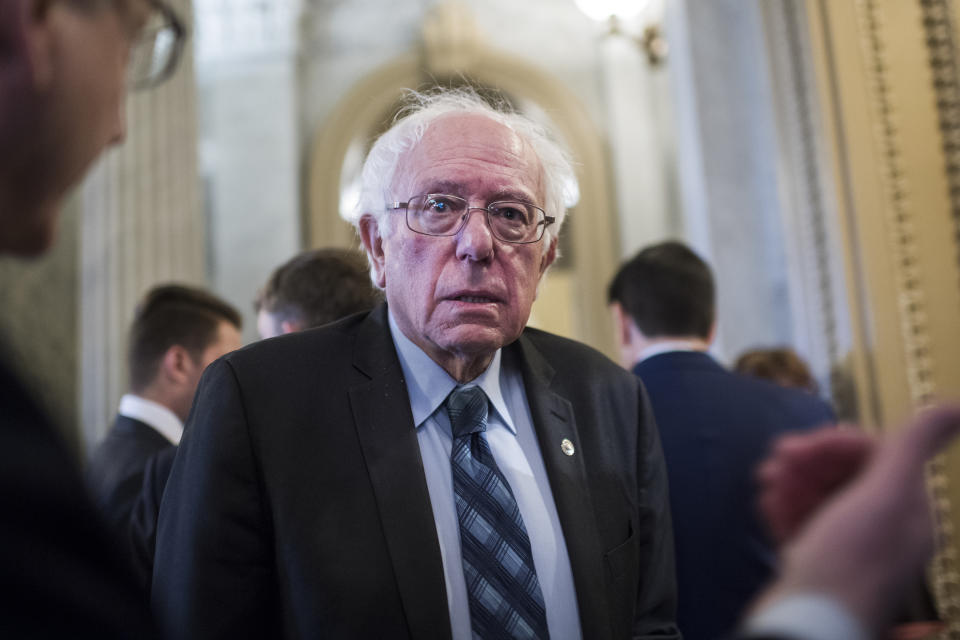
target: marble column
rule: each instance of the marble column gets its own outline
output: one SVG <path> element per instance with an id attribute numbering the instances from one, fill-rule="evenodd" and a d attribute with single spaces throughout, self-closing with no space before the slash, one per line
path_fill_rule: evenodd
<path id="1" fill-rule="evenodd" d="M 120 395 L 126 390 L 125 344 L 127 331 L 137 300 L 153 285 L 168 280 L 202 285 L 205 280 L 205 234 L 198 178 L 195 88 L 192 47 L 189 42 L 175 75 L 158 88 L 130 93 L 128 100 L 128 130 L 126 143 L 106 155 L 87 179 L 81 191 L 79 245 L 79 398 L 82 439 L 88 447 L 103 435 L 112 421 Z M 187 22 L 192 22 L 190 0 L 178 0 L 172 3 Z"/>
<path id="2" fill-rule="evenodd" d="M 812 60 L 813 55 L 804 0 L 779 0 L 761 3 L 769 55 L 770 75 L 773 89 L 778 147 L 778 167 L 794 347 L 805 356 L 824 390 L 829 390 L 840 417 L 851 419 L 856 416 L 856 399 L 846 360 L 854 346 L 851 331 L 839 214 L 837 205 L 838 191 L 831 174 L 829 154 Z"/>
<path id="3" fill-rule="evenodd" d="M 245 315 L 244 339 L 257 339 L 252 300 L 273 269 L 301 249 L 301 142 L 298 124 L 299 102 L 298 36 L 299 0 L 196 0 L 197 30 L 197 81 L 200 100 L 200 168 L 203 179 L 209 224 L 209 274 L 212 287 Z"/>
<path id="4" fill-rule="evenodd" d="M 758 3 L 729 0 L 678 0 L 667 4 L 666 31 L 670 45 L 670 66 L 676 98 L 678 173 L 684 217 L 684 236 L 713 267 L 717 277 L 719 327 L 716 349 L 721 359 L 728 362 L 746 348 L 793 343 L 793 325 L 777 169 L 778 155 L 772 91 L 767 67 L 763 27 Z"/>

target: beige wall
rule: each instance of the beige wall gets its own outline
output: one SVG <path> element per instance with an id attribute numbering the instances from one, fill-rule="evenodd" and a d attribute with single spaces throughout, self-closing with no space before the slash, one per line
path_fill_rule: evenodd
<path id="1" fill-rule="evenodd" d="M 836 184 L 854 339 L 851 371 L 856 382 L 861 420 L 882 430 L 891 429 L 911 413 L 942 396 L 957 397 L 960 386 L 960 273 L 957 212 L 960 201 L 960 147 L 944 148 L 960 128 L 960 91 L 957 84 L 957 34 L 951 22 L 957 9 L 955 1 L 851 1 L 811 3 L 810 22 L 821 97 Z M 933 468 L 931 485 L 943 518 L 940 534 L 949 547 L 936 565 L 935 591 L 942 614 L 948 618 L 955 633 L 960 626 L 960 582 L 954 557 L 957 541 L 951 533 L 960 520 L 960 447 L 955 447 Z"/>

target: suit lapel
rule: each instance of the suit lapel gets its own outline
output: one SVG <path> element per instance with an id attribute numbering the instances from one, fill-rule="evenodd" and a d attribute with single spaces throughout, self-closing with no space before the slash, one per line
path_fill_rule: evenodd
<path id="1" fill-rule="evenodd" d="M 384 535 L 392 562 L 402 603 L 412 637 L 451 638 L 451 632 L 441 555 L 418 442 L 402 372 L 388 328 L 386 306 L 382 306 L 370 314 L 360 329 L 354 354 L 354 364 L 369 380 L 350 389 L 349 394 L 358 436 L 379 510 Z"/>
<path id="2" fill-rule="evenodd" d="M 510 349 L 510 357 L 518 357 L 523 375 L 527 399 L 564 536 L 573 574 L 582 628 L 584 637 L 609 637 L 603 557 L 604 551 L 596 524 L 581 444 L 572 404 L 551 388 L 554 370 L 529 340 L 522 336 Z M 560 445 L 566 438 L 573 446 L 573 455 L 567 455 Z"/>

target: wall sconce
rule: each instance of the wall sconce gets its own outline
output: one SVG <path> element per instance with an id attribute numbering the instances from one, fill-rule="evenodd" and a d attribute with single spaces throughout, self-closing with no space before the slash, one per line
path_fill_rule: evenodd
<path id="1" fill-rule="evenodd" d="M 634 18 L 642 13 L 650 3 L 650 0 L 575 0 L 577 7 L 590 18 L 599 22 L 606 21 L 608 26 L 606 36 L 618 36 L 632 40 L 645 54 L 651 66 L 655 67 L 661 65 L 666 58 L 668 51 L 668 46 L 659 24 L 652 22 L 645 26 L 641 35 L 629 34 L 623 27 L 624 22 Z"/>

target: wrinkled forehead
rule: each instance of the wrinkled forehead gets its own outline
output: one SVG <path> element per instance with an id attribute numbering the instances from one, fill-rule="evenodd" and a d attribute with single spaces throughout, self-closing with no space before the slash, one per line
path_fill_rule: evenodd
<path id="1" fill-rule="evenodd" d="M 393 191 L 399 198 L 429 192 L 444 192 L 456 195 L 469 195 L 484 192 L 497 192 L 542 203 L 544 196 L 542 166 L 532 146 L 522 137 L 508 127 L 486 116 L 475 114 L 452 114 L 439 117 L 428 126 L 419 142 L 401 156 L 393 185 Z"/>

